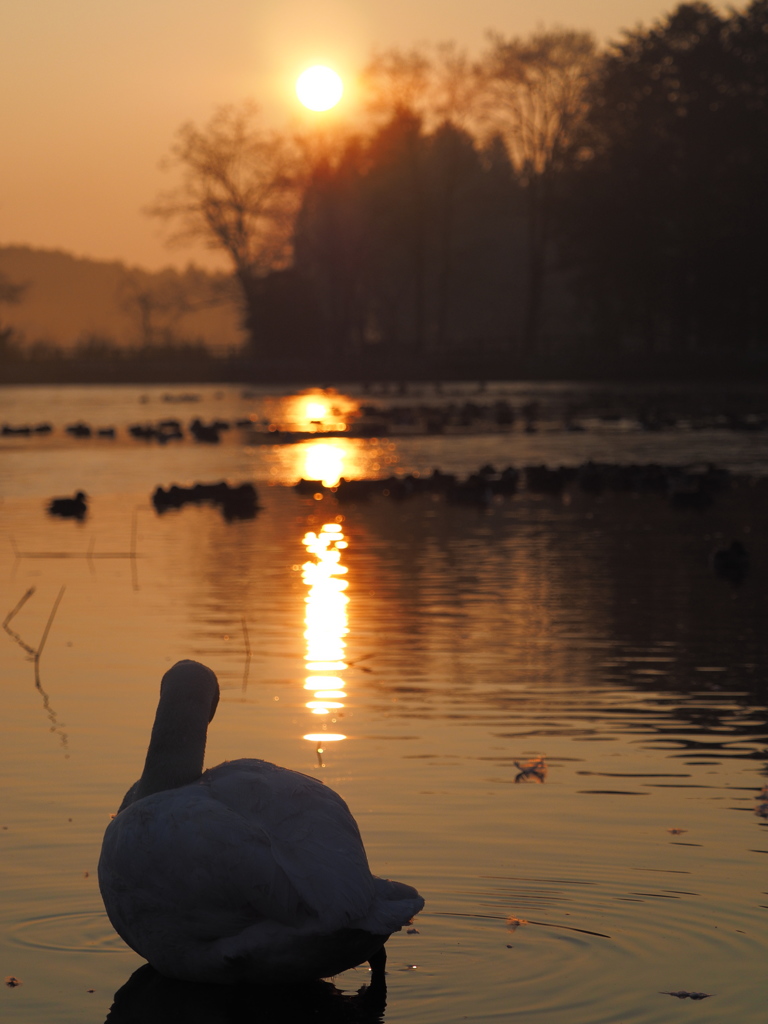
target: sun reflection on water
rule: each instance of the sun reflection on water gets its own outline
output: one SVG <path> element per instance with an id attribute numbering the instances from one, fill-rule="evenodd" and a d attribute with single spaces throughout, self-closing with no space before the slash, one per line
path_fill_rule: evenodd
<path id="1" fill-rule="evenodd" d="M 306 701 L 305 706 L 309 712 L 322 720 L 322 731 L 306 733 L 304 738 L 316 744 L 319 766 L 323 765 L 324 744 L 345 739 L 343 734 L 328 731 L 328 724 L 336 724 L 336 715 L 345 707 L 341 699 L 346 697 L 345 684 L 339 673 L 347 669 L 345 658 L 346 643 L 344 639 L 348 632 L 347 608 L 349 599 L 345 592 L 349 583 L 343 578 L 349 570 L 341 562 L 341 552 L 348 546 L 341 525 L 336 522 L 324 524 L 318 532 L 310 531 L 305 534 L 303 543 L 313 560 L 305 562 L 302 568 L 302 578 L 308 589 L 306 597 L 305 629 L 306 651 L 305 659 L 307 671 L 311 673 L 305 677 L 304 689 L 311 692 L 313 699 Z"/>
<path id="2" fill-rule="evenodd" d="M 257 449 L 259 461 L 267 463 L 271 483 L 293 486 L 301 479 L 321 482 L 326 489 L 334 487 L 343 475 L 347 480 L 382 476 L 382 472 L 405 473 L 396 442 L 372 437 L 338 436 L 328 437 L 319 432 L 317 438 L 310 438 L 289 444 L 259 445 Z"/>
<path id="3" fill-rule="evenodd" d="M 317 390 L 313 389 L 284 398 L 280 409 L 275 409 L 275 416 L 281 421 L 283 426 L 293 429 L 315 431 L 346 430 L 350 420 L 357 416 L 358 404 L 356 400 L 332 390 Z"/>
<path id="4" fill-rule="evenodd" d="M 345 457 L 348 453 L 348 445 L 344 439 L 337 441 L 315 441 L 303 445 L 301 453 L 304 459 L 304 467 L 301 475 L 308 480 L 320 480 L 325 487 L 332 487 L 337 484 L 343 474 Z"/>

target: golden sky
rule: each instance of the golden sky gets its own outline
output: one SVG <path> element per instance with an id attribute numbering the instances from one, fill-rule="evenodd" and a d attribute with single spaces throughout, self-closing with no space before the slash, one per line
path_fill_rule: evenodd
<path id="1" fill-rule="evenodd" d="M 205 122 L 217 105 L 254 97 L 271 121 L 286 125 L 301 115 L 292 85 L 300 71 L 312 63 L 327 63 L 351 82 L 376 48 L 453 40 L 477 53 L 489 28 L 510 36 L 559 25 L 593 31 L 601 39 L 617 38 L 623 28 L 650 23 L 677 5 L 655 0 L 314 0 L 4 0 L 0 40 L 0 245 L 24 244 L 153 268 L 192 261 L 211 266 L 211 257 L 203 250 L 167 248 L 159 224 L 141 212 L 173 179 L 158 168 L 181 122 Z"/>

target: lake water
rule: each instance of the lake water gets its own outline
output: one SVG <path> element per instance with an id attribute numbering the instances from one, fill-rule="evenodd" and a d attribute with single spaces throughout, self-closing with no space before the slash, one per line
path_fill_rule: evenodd
<path id="1" fill-rule="evenodd" d="M 113 933 L 102 908 L 95 874 L 103 830 L 142 766 L 162 673 L 178 658 L 191 657 L 211 665 L 222 684 L 222 701 L 209 733 L 207 763 L 256 756 L 320 777 L 343 796 L 358 819 L 374 872 L 415 884 L 427 900 L 424 912 L 388 943 L 386 1024 L 512 1021 L 542 1024 L 758 1024 L 766 1019 L 768 921 L 768 819 L 759 794 L 768 783 L 768 530 L 768 411 L 759 390 L 718 392 L 493 384 L 424 388 L 421 395 L 313 394 L 206 387 L 0 388 L 0 420 L 15 426 L 49 422 L 51 434 L 0 437 L 2 757 L 0 974 L 22 983 L 2 986 L 0 1018 L 13 1024 L 122 1022 L 296 1020 L 296 1010 L 253 991 L 244 999 L 139 975 L 114 999 L 143 962 Z M 666 494 L 648 490 L 590 492 L 572 482 L 556 494 L 528 490 L 478 503 L 450 503 L 440 493 L 342 503 L 326 488 L 298 493 L 295 482 L 445 471 L 464 476 L 485 464 L 579 466 L 589 459 L 609 463 L 715 464 L 734 474 L 707 508 L 674 507 Z M 232 427 L 217 444 L 137 442 L 124 428 L 168 418 L 286 423 L 347 414 L 361 402 L 389 405 L 464 403 L 505 399 L 519 414 L 510 432 L 311 439 L 298 444 L 256 445 L 252 432 Z M 221 480 L 255 483 L 262 508 L 253 519 L 227 521 L 216 506 L 190 505 L 158 515 L 150 499 L 156 486 Z M 739 584 L 714 573 L 710 553 L 736 539 L 749 550 L 750 570 Z M 320 1020 L 381 1019 L 378 1009 L 360 1017 L 326 991 L 303 1017 Z M 47 516 L 47 500 L 80 489 L 89 496 L 83 522 Z M 74 438 L 63 428 L 77 421 L 116 428 L 116 438 Z M 336 978 L 336 988 L 351 996 L 368 979 L 363 967 Z M 675 411 L 658 429 L 640 429 L 650 407 Z M 537 400 L 536 429 L 526 434 L 519 409 Z M 317 674 L 342 696 L 317 700 Z"/>

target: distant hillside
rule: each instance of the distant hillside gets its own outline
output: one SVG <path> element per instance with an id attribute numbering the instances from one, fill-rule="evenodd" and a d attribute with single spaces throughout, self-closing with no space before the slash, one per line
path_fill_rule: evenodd
<path id="1" fill-rule="evenodd" d="M 46 341 L 67 350 L 90 337 L 100 337 L 126 347 L 176 341 L 202 341 L 214 352 L 228 351 L 241 346 L 244 336 L 239 325 L 239 314 L 229 292 L 227 279 L 190 266 L 183 273 L 170 269 L 155 273 L 127 267 L 120 262 L 105 262 L 75 257 L 64 252 L 34 249 L 22 246 L 0 247 L 0 273 L 14 283 L 26 285 L 20 303 L 0 306 L 0 327 L 11 326 L 23 335 L 25 342 Z"/>

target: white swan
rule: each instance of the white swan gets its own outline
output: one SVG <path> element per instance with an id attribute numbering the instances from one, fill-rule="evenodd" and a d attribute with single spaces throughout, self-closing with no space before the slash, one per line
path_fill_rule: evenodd
<path id="1" fill-rule="evenodd" d="M 331 976 L 368 960 L 376 974 L 383 975 L 384 941 L 423 908 L 424 901 L 412 886 L 372 876 L 356 823 L 342 798 L 318 780 L 258 759 L 239 759 L 202 772 L 207 730 L 219 700 L 219 687 L 213 671 L 198 662 L 180 661 L 165 674 L 143 774 L 127 795 L 105 833 L 98 871 L 100 888 L 109 919 L 125 942 L 164 975 L 177 979 L 218 983 L 303 981 Z"/>

